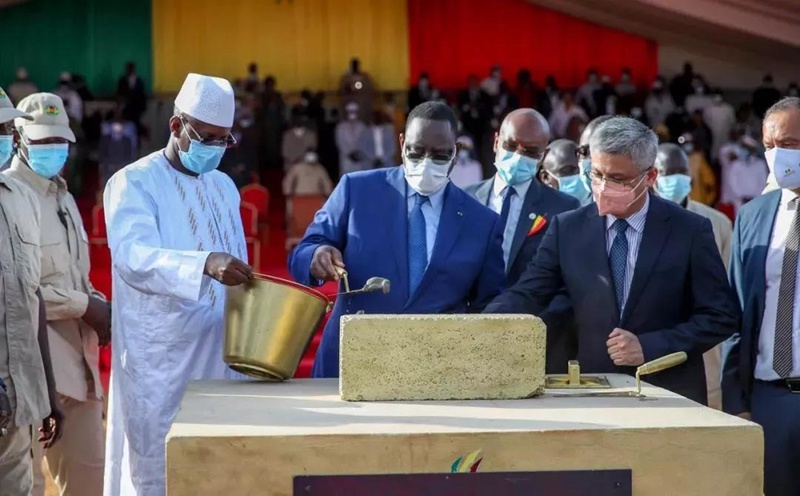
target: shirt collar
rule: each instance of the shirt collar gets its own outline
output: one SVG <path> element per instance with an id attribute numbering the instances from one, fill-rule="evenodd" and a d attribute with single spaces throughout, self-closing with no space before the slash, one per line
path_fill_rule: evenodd
<path id="1" fill-rule="evenodd" d="M 789 189 L 782 189 L 780 204 L 782 208 L 786 208 L 788 209 L 791 204 L 792 200 L 798 197 L 798 194 L 793 191 Z"/>
<path id="2" fill-rule="evenodd" d="M 499 174 L 495 174 L 494 178 L 493 187 L 493 192 L 495 196 L 502 197 L 505 193 L 506 187 L 508 186 L 504 179 L 499 175 Z M 518 184 L 513 186 L 516 192 L 518 197 L 525 198 L 533 180 L 534 179 L 529 180 Z"/>
<path id="3" fill-rule="evenodd" d="M 447 188 L 447 184 L 434 194 L 428 196 L 432 208 L 435 210 L 439 209 L 443 203 L 444 193 Z M 406 194 L 407 198 L 411 198 L 416 192 L 413 188 L 409 187 L 406 183 Z"/>
<path id="4" fill-rule="evenodd" d="M 649 192 L 645 192 L 646 199 L 644 204 L 641 209 L 632 215 L 625 219 L 632 228 L 638 232 L 643 232 L 645 221 L 649 209 L 650 197 Z M 606 215 L 606 226 L 607 230 L 610 229 L 618 218 L 610 214 Z"/>
<path id="5" fill-rule="evenodd" d="M 12 160 L 10 169 L 16 170 L 19 177 L 22 181 L 34 190 L 38 195 L 43 196 L 50 193 L 55 194 L 59 190 L 66 190 L 66 183 L 62 177 L 58 175 L 51 179 L 47 179 L 36 173 L 22 161 L 19 157 L 15 155 Z"/>

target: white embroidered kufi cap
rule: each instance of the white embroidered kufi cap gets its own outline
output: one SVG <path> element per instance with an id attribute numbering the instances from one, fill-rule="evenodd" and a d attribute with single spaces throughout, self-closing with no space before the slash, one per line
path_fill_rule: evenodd
<path id="1" fill-rule="evenodd" d="M 204 123 L 225 128 L 232 128 L 234 119 L 235 105 L 234 89 L 228 80 L 221 78 L 189 73 L 186 78 L 175 100 L 175 106 L 182 112 Z"/>

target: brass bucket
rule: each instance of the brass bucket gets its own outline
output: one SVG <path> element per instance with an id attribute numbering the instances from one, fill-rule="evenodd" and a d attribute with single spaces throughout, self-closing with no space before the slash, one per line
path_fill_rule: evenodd
<path id="1" fill-rule="evenodd" d="M 285 381 L 293 376 L 306 349 L 328 308 L 329 301 L 322 293 L 291 281 L 269 276 L 260 275 L 249 283 L 227 288 L 225 326 L 224 361 L 233 370 L 252 377 L 273 381 Z"/>

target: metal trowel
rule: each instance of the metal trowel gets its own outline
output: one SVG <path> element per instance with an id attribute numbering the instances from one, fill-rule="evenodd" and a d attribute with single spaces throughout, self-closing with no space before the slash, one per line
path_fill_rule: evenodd
<path id="1" fill-rule="evenodd" d="M 584 393 L 554 393 L 553 397 L 635 397 L 643 399 L 648 398 L 641 393 L 641 376 L 655 373 L 684 363 L 688 357 L 685 352 L 676 352 L 648 362 L 638 367 L 635 374 L 636 382 L 636 390 L 583 392 Z M 580 376 L 579 368 L 576 361 L 571 361 L 567 384 L 563 384 L 563 376 L 552 376 L 555 380 L 551 380 L 549 375 L 547 389 L 576 389 L 609 388 L 610 384 L 605 376 Z M 589 377 L 593 380 L 585 380 Z"/>
<path id="2" fill-rule="evenodd" d="M 349 295 L 374 292 L 379 292 L 386 294 L 390 292 L 391 286 L 390 280 L 379 277 L 373 277 L 369 278 L 361 289 L 354 290 L 350 290 L 347 271 L 337 267 L 336 270 L 343 283 L 345 291 L 336 294 L 336 296 Z"/>

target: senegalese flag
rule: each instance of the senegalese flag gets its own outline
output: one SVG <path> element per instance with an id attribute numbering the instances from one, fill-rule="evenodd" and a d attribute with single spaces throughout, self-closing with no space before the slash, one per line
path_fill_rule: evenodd
<path id="1" fill-rule="evenodd" d="M 479 456 L 481 454 L 481 450 L 477 450 L 466 457 L 460 457 L 451 465 L 451 473 L 465 473 L 469 472 L 473 473 L 476 472 L 482 460 Z"/>
<path id="2" fill-rule="evenodd" d="M 538 234 L 547 224 L 547 219 L 543 216 L 537 215 L 532 219 L 532 224 L 527 234 L 527 238 L 528 237 Z"/>

